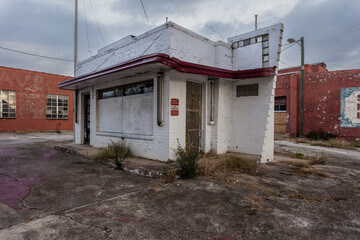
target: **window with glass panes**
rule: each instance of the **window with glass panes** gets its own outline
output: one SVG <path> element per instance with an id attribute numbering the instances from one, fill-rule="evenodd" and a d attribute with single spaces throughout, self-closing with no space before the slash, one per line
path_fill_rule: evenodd
<path id="1" fill-rule="evenodd" d="M 0 118 L 16 118 L 16 92 L 14 91 L 0 90 Z"/>
<path id="2" fill-rule="evenodd" d="M 48 94 L 46 98 L 46 105 L 47 103 L 46 110 L 46 118 L 49 119 L 68 119 L 68 96 L 64 95 L 56 95 Z"/>
<path id="3" fill-rule="evenodd" d="M 283 97 L 275 97 L 275 101 L 274 108 L 275 112 L 286 112 L 286 96 L 281 96 Z"/>

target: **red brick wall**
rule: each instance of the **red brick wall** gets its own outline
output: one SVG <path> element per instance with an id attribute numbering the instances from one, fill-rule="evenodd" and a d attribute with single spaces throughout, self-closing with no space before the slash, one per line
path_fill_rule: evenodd
<path id="1" fill-rule="evenodd" d="M 61 90 L 57 87 L 59 82 L 65 80 L 66 76 L 37 72 L 4 67 L 0 67 L 0 90 L 7 90 L 16 91 L 16 119 L 0 119 L 0 131 L 29 131 L 52 130 L 73 130 L 73 91 Z M 66 120 L 46 120 L 46 94 L 52 94 L 65 95 L 69 96 L 69 118 Z"/>
<path id="2" fill-rule="evenodd" d="M 319 66 L 313 65 L 306 65 L 311 66 L 305 74 L 304 105 L 304 133 L 306 134 L 313 130 L 317 130 L 321 128 L 325 131 L 340 135 L 341 137 L 352 140 L 360 137 L 360 128 L 352 127 L 354 128 L 340 127 L 340 94 L 341 88 L 360 87 L 360 69 L 339 71 L 326 71 L 324 63 L 320 63 Z M 276 85 L 275 96 L 286 96 L 287 100 L 287 110 L 288 122 L 287 135 L 298 135 L 300 127 L 300 72 L 294 72 L 299 68 L 280 70 L 279 73 L 290 73 L 283 75 L 279 75 L 278 80 Z"/>
<path id="3" fill-rule="evenodd" d="M 325 131 L 340 135 L 345 138 L 351 139 L 360 138 L 360 128 L 356 127 L 340 127 L 340 94 L 341 88 L 360 87 L 360 69 L 355 70 L 337 71 L 332 71 L 320 73 L 305 74 L 305 88 L 304 92 L 305 100 L 305 122 L 304 129 L 305 133 L 321 128 Z"/>

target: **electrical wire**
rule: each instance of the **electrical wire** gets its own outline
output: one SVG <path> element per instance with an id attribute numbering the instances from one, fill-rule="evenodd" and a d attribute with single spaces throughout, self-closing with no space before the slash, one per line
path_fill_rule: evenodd
<path id="1" fill-rule="evenodd" d="M 97 71 L 105 62 L 107 62 L 110 58 L 111 57 L 116 53 L 114 51 L 110 56 L 103 61 L 93 72 Z"/>
<path id="2" fill-rule="evenodd" d="M 87 18 L 86 13 L 85 0 L 83 0 L 84 15 L 85 19 L 86 34 L 87 38 L 88 50 L 91 56 L 93 56 L 90 48 L 89 37 L 88 31 Z"/>
<path id="3" fill-rule="evenodd" d="M 149 27 L 151 31 L 151 27 L 147 14 L 142 0 L 140 0 L 143 10 L 147 20 L 147 22 L 149 26 Z"/>
<path id="4" fill-rule="evenodd" d="M 211 30 L 216 33 L 221 37 L 224 42 L 225 42 L 225 40 L 221 33 L 215 30 L 213 26 L 211 25 L 206 25 L 208 24 L 204 25 Z"/>
<path id="5" fill-rule="evenodd" d="M 280 60 L 280 62 L 290 67 L 295 67 L 293 66 L 292 66 Z"/>
<path id="6" fill-rule="evenodd" d="M 90 0 L 90 3 L 93 14 L 95 18 L 96 24 L 100 34 L 103 42 L 104 44 L 105 45 L 106 45 L 103 35 L 99 26 L 95 12 L 93 7 L 92 0 Z"/>
<path id="7" fill-rule="evenodd" d="M 31 53 L 21 51 L 0 46 L 0 50 L 1 49 L 14 52 L 27 55 L 38 57 L 49 59 L 61 61 L 64 61 L 73 62 L 73 60 L 61 58 L 59 58 L 47 56 Z"/>
<path id="8" fill-rule="evenodd" d="M 294 45 L 294 43 L 291 43 L 289 46 L 283 49 L 281 49 L 282 52 Z"/>

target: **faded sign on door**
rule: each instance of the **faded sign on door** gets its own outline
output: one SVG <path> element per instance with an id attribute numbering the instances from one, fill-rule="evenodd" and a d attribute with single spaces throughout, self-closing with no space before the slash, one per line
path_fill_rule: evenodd
<path id="1" fill-rule="evenodd" d="M 342 87 L 341 92 L 340 115 L 341 119 L 340 123 L 341 127 L 360 127 L 360 87 L 353 87 L 351 88 L 343 88 Z"/>

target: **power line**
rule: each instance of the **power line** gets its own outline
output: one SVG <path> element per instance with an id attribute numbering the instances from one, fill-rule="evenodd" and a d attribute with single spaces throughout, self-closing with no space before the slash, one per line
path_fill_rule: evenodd
<path id="1" fill-rule="evenodd" d="M 90 4 L 92 9 L 92 11 L 94 15 L 97 26 L 100 34 L 103 41 L 104 45 L 106 45 L 104 38 L 98 23 L 97 18 L 95 14 L 95 12 L 92 4 L 92 0 L 90 0 Z"/>
<path id="2" fill-rule="evenodd" d="M 92 53 L 90 49 L 89 36 L 88 31 L 87 18 L 86 13 L 85 0 L 83 0 L 83 4 L 84 12 L 85 22 L 86 32 L 87 38 L 88 50 L 91 56 L 92 56 Z"/>
<path id="3" fill-rule="evenodd" d="M 280 62 L 290 67 L 295 67 L 293 66 L 292 66 L 280 60 Z"/>
<path id="4" fill-rule="evenodd" d="M 216 33 L 221 37 L 224 42 L 225 42 L 225 41 L 221 33 L 215 30 L 211 24 L 209 25 L 206 24 L 205 26 L 211 30 Z"/>
<path id="5" fill-rule="evenodd" d="M 61 58 L 59 58 L 47 56 L 31 53 L 21 51 L 0 46 L 0 49 L 6 50 L 22 54 L 33 56 L 44 58 L 55 60 L 64 61 L 73 62 L 73 60 Z"/>
<path id="6" fill-rule="evenodd" d="M 294 45 L 294 43 L 291 43 L 289 46 L 281 50 L 282 51 L 284 51 Z"/>
<path id="7" fill-rule="evenodd" d="M 149 27 L 151 31 L 151 27 L 147 14 L 142 0 L 140 0 L 143 10 L 147 20 L 147 22 L 149 26 Z"/>

